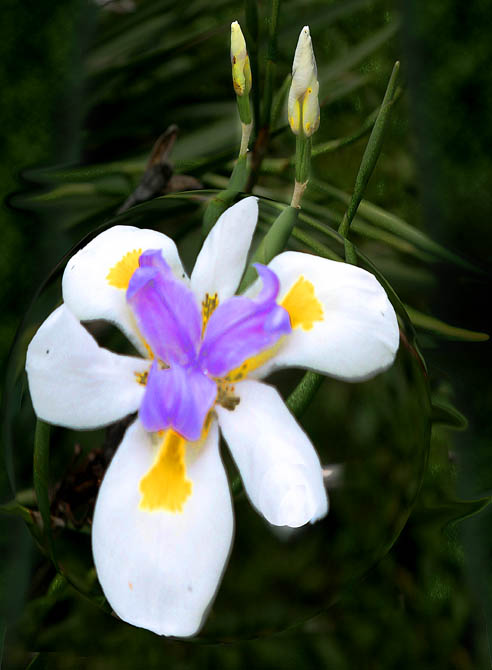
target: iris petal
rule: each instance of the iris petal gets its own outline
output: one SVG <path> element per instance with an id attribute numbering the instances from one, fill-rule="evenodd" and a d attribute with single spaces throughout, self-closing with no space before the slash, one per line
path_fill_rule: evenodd
<path id="1" fill-rule="evenodd" d="M 262 288 L 257 297 L 252 299 L 241 296 L 233 297 L 223 303 L 214 311 L 208 323 L 199 356 L 199 365 L 206 372 L 215 377 L 221 377 L 247 359 L 274 345 L 282 336 L 292 332 L 288 312 L 276 303 L 279 285 L 276 275 L 265 266 L 257 264 L 256 267 L 262 281 Z"/>
<path id="2" fill-rule="evenodd" d="M 188 440 L 193 441 L 198 440 L 201 436 L 202 429 L 207 415 L 215 401 L 217 393 L 216 383 L 210 379 L 196 367 L 185 368 L 179 365 L 175 365 L 171 368 L 161 369 L 158 363 L 154 362 L 150 370 L 145 393 L 140 409 L 140 419 L 145 429 L 151 432 L 163 430 L 170 427 Z"/>
<path id="3" fill-rule="evenodd" d="M 170 268 L 158 250 L 149 250 L 140 255 L 140 265 L 131 278 L 127 292 L 127 300 L 134 312 L 139 328 L 155 355 L 168 364 L 186 365 L 196 360 L 201 332 L 201 315 L 195 298 L 192 292 L 183 282 L 176 280 Z"/>

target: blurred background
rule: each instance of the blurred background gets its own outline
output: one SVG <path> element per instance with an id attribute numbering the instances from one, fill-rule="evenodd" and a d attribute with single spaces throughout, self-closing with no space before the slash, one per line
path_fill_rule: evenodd
<path id="1" fill-rule="evenodd" d="M 284 0 L 279 3 L 277 49 L 268 48 L 272 2 L 191 1 L 185 4 L 162 0 L 67 0 L 63 3 L 3 0 L 0 28 L 1 135 L 0 290 L 3 312 L 0 328 L 3 386 L 0 554 L 1 646 L 5 668 L 328 668 L 487 668 L 491 666 L 492 596 L 492 496 L 491 347 L 483 333 L 491 333 L 490 298 L 492 102 L 490 4 L 487 0 L 399 0 Z M 267 56 L 275 63 L 273 106 L 266 119 L 260 96 L 254 99 L 258 130 L 268 124 L 268 140 L 255 177 L 254 192 L 261 196 L 261 226 L 268 226 L 276 210 L 272 201 L 289 202 L 295 139 L 285 127 L 285 94 L 298 32 L 310 24 L 320 79 L 321 126 L 314 138 L 312 177 L 292 247 L 335 257 L 343 252 L 335 231 L 351 194 L 366 142 L 395 61 L 401 61 L 399 86 L 381 154 L 353 226 L 353 241 L 365 256 L 363 264 L 378 271 L 407 307 L 418 341 L 406 316 L 401 323 L 408 341 L 392 371 L 366 384 L 349 385 L 327 380 L 301 420 L 325 463 L 345 464 L 343 483 L 331 491 L 332 510 L 326 521 L 291 536 L 272 534 L 240 493 L 236 497 L 236 539 L 228 571 L 201 637 L 189 642 L 162 639 L 114 619 L 100 593 L 90 559 L 90 519 L 97 483 L 122 433 L 52 431 L 50 493 L 55 555 L 64 575 L 57 573 L 40 530 L 32 481 L 34 420 L 23 374 L 25 345 L 60 298 L 60 275 L 67 258 L 88 234 L 109 223 L 140 181 L 155 140 L 173 123 L 181 129 L 171 156 L 175 175 L 193 175 L 207 193 L 155 200 L 118 216 L 118 222 L 157 228 L 177 239 L 186 267 L 191 268 L 201 240 L 198 226 L 210 189 L 225 188 L 238 147 L 239 128 L 230 74 L 229 25 L 238 18 L 258 67 L 252 86 L 261 94 Z M 275 379 L 286 396 L 300 378 L 292 373 Z M 114 347 L 121 346 L 113 332 L 101 334 Z M 416 353 L 417 345 L 428 367 L 425 372 Z M 234 467 L 224 450 L 227 467 L 234 478 Z"/>

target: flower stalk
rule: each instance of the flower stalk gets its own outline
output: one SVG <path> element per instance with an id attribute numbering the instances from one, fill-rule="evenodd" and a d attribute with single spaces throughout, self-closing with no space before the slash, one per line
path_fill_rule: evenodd
<path id="1" fill-rule="evenodd" d="M 249 168 L 247 159 L 248 147 L 253 125 L 249 94 L 252 87 L 252 80 L 251 69 L 245 39 L 238 21 L 234 21 L 231 25 L 231 49 L 230 49 L 233 85 L 236 96 L 237 105 L 241 126 L 241 139 L 239 155 L 229 180 L 228 188 L 220 192 L 208 202 L 203 218 L 202 231 L 204 237 L 209 233 L 222 213 L 232 205 L 238 193 L 245 191 L 249 176 Z"/>

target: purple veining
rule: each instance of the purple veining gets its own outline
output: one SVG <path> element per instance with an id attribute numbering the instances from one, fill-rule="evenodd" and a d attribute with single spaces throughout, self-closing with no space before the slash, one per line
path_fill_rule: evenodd
<path id="1" fill-rule="evenodd" d="M 273 346 L 283 336 L 292 332 L 288 312 L 276 302 L 280 282 L 273 271 L 259 263 L 255 265 L 262 282 L 261 290 L 255 298 L 234 296 L 218 306 L 209 319 L 204 336 L 201 342 L 202 317 L 195 296 L 184 283 L 176 279 L 159 250 L 149 250 L 140 255 L 139 266 L 131 278 L 127 292 L 127 300 L 135 315 L 140 330 L 157 358 L 168 367 L 164 367 L 155 360 L 151 367 L 139 415 L 146 430 L 153 432 L 171 427 L 187 439 L 193 441 L 199 439 L 205 419 L 216 399 L 217 393 L 216 379 L 224 376 L 250 358 Z"/>

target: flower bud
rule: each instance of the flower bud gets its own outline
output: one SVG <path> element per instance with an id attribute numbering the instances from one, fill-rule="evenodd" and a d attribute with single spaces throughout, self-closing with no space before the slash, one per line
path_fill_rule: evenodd
<path id="1" fill-rule="evenodd" d="M 288 102 L 288 118 L 291 129 L 296 135 L 300 133 L 309 138 L 319 127 L 320 117 L 320 111 L 318 98 L 319 84 L 317 78 L 317 68 L 313 50 L 309 27 L 305 26 L 301 31 L 295 53 L 292 71 L 292 80 Z"/>
<path id="2" fill-rule="evenodd" d="M 239 23 L 236 21 L 231 24 L 231 54 L 232 74 L 234 89 L 237 96 L 248 95 L 251 89 L 252 83 L 250 64 L 246 47 L 246 43 L 242 32 Z"/>

